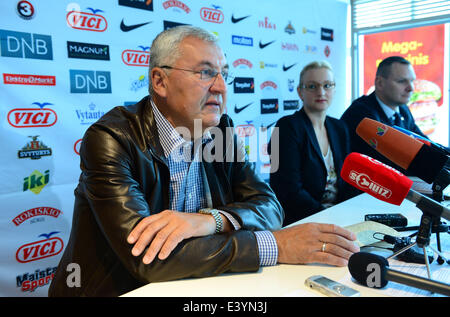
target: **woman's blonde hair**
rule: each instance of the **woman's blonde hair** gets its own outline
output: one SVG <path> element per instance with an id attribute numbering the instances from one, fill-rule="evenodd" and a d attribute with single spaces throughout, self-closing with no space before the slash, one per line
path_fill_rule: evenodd
<path id="1" fill-rule="evenodd" d="M 326 61 L 313 61 L 305 66 L 300 73 L 299 84 L 299 86 L 300 88 L 303 83 L 303 78 L 305 73 L 309 70 L 314 69 L 325 68 L 329 70 L 333 75 L 333 70 L 331 64 Z"/>

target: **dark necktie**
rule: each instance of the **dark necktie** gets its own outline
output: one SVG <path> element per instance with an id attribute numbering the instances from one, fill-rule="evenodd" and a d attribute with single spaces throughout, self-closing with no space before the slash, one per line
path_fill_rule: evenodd
<path id="1" fill-rule="evenodd" d="M 395 112 L 393 116 L 390 119 L 392 124 L 399 127 L 403 127 L 402 121 L 400 117 L 400 114 L 396 112 Z"/>

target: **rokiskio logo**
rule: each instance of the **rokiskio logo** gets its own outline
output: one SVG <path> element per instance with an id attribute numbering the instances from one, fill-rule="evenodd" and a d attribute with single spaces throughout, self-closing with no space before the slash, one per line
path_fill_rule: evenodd
<path id="1" fill-rule="evenodd" d="M 359 173 L 353 170 L 349 172 L 349 179 L 353 181 L 360 188 L 364 191 L 373 193 L 376 195 L 382 196 L 386 198 L 390 198 L 392 194 L 391 190 L 373 181 L 368 175 L 363 173 Z"/>
<path id="2" fill-rule="evenodd" d="M 66 16 L 67 25 L 72 28 L 80 30 L 92 31 L 99 32 L 103 32 L 107 29 L 108 25 L 106 18 L 96 13 L 101 12 L 105 12 L 100 9 L 86 8 L 93 13 L 88 12 L 72 11 L 68 12 Z"/>
<path id="3" fill-rule="evenodd" d="M 16 275 L 16 286 L 20 288 L 22 292 L 33 292 L 36 288 L 45 286 L 50 284 L 50 283 L 54 277 L 55 272 L 57 271 L 57 267 L 50 267 L 43 269 L 37 269 L 33 272 L 27 272 L 21 275 Z"/>

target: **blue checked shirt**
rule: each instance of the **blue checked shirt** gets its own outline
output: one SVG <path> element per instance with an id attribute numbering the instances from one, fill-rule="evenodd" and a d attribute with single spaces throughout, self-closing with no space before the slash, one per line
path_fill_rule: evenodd
<path id="1" fill-rule="evenodd" d="M 210 196 L 209 188 L 205 188 L 205 182 L 206 178 L 201 163 L 201 145 L 205 143 L 207 147 L 211 143 L 212 139 L 210 132 L 206 132 L 201 139 L 201 143 L 186 141 L 161 113 L 153 102 L 151 101 L 152 108 L 154 113 L 160 141 L 164 154 L 167 159 L 170 175 L 169 201 L 171 210 L 194 213 L 203 208 L 212 207 Z M 270 231 L 259 231 L 255 233 L 257 241 L 261 266 L 268 266 L 277 264 L 278 251 L 275 238 Z M 224 211 L 220 211 L 231 223 L 236 231 L 241 228 L 237 220 L 228 213 Z"/>

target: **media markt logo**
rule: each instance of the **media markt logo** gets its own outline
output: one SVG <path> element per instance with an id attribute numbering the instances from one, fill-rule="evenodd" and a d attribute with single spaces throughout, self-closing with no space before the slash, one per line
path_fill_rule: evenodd
<path id="1" fill-rule="evenodd" d="M 51 148 L 47 147 L 43 142 L 38 140 L 39 135 L 35 135 L 37 136 L 29 136 L 32 140 L 25 145 L 22 149 L 18 151 L 18 158 L 20 159 L 25 158 L 29 158 L 33 160 L 39 159 L 43 156 L 49 156 L 53 153 L 52 152 Z"/>
<path id="2" fill-rule="evenodd" d="M 24 192 L 28 190 L 32 191 L 35 194 L 39 194 L 44 187 L 49 183 L 50 173 L 49 175 L 49 170 L 46 170 L 43 174 L 37 170 L 36 170 L 29 176 L 24 178 L 23 189 Z"/>

